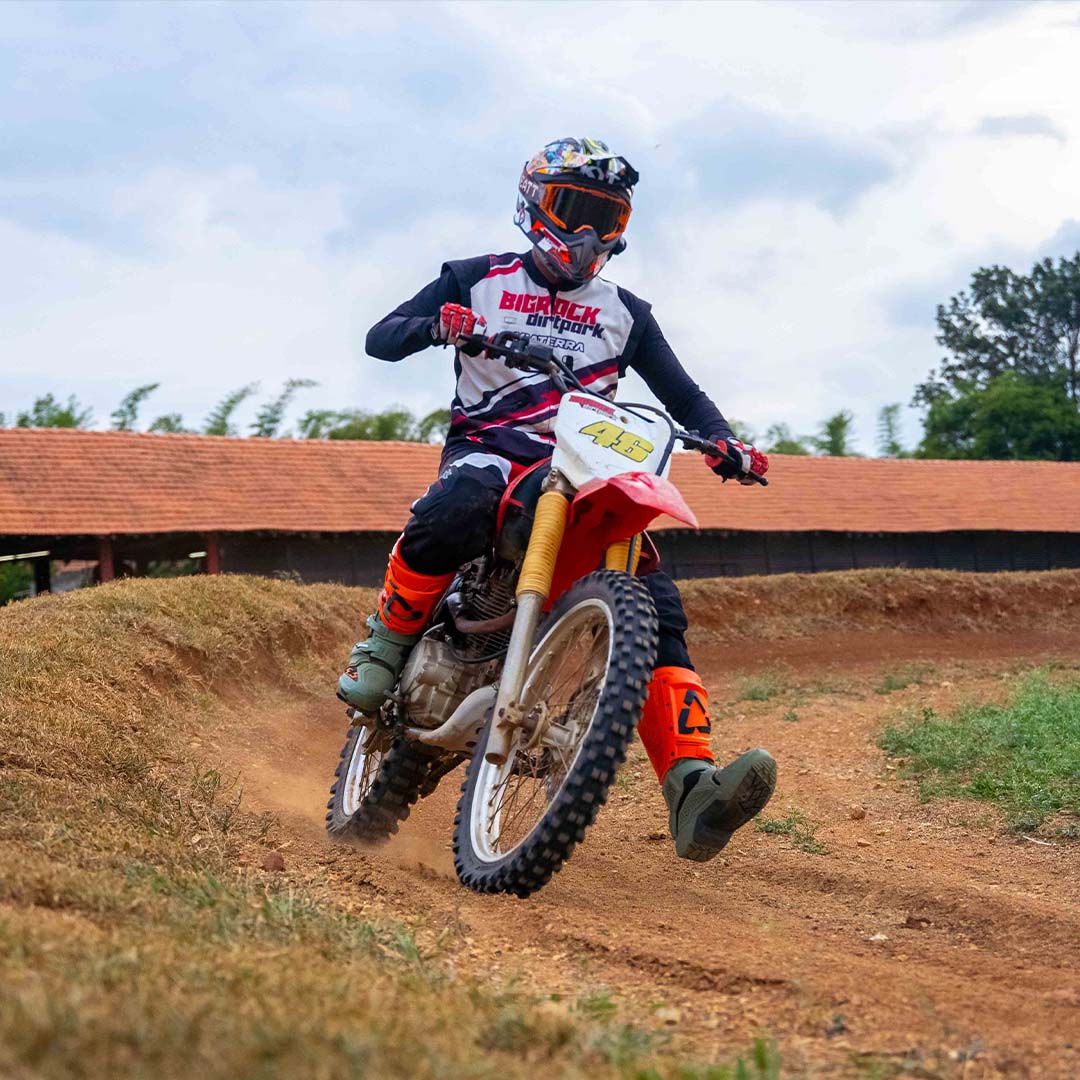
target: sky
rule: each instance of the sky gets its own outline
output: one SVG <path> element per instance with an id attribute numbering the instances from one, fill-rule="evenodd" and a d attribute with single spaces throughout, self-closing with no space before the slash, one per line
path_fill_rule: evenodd
<path id="1" fill-rule="evenodd" d="M 431 349 L 392 366 L 364 355 L 367 327 L 438 274 L 443 259 L 525 249 L 512 220 L 519 169 L 545 142 L 567 135 L 602 137 L 641 172 L 626 250 L 604 273 L 647 300 L 682 362 L 725 412 L 760 433 L 775 421 L 807 434 L 841 407 L 856 414 L 859 449 L 872 453 L 878 409 L 902 401 L 939 361 L 934 307 L 964 287 L 976 267 L 998 262 L 1018 268 L 1080 249 L 1080 3 L 947 2 L 801 3 L 245 3 L 7 3 L 0 6 L 0 409 L 10 417 L 42 393 L 76 394 L 103 427 L 121 396 L 140 383 L 160 382 L 142 417 L 177 411 L 194 428 L 229 390 L 258 380 L 262 393 L 239 413 L 241 424 L 290 377 L 319 381 L 298 397 L 291 419 L 308 407 L 377 409 L 401 402 L 420 414 L 448 404 L 454 384 L 449 350 Z M 906 441 L 918 440 L 919 413 L 904 410 Z"/>

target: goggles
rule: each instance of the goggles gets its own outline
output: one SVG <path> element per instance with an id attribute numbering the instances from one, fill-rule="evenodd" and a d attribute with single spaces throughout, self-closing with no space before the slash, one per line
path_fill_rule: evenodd
<path id="1" fill-rule="evenodd" d="M 544 184 L 543 192 L 538 204 L 541 211 L 562 229 L 571 234 L 580 232 L 587 228 L 593 229 L 601 241 L 606 242 L 619 238 L 626 229 L 631 211 L 631 205 L 623 198 L 590 188 L 558 183 Z"/>

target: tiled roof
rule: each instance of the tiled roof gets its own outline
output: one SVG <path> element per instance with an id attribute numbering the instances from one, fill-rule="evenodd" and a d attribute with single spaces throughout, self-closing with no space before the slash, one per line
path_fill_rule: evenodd
<path id="1" fill-rule="evenodd" d="M 407 518 L 410 504 L 437 474 L 439 447 L 405 443 L 271 440 L 45 429 L 0 429 L 0 534 L 55 535 L 267 530 L 295 532 L 398 531 Z M 702 528 L 767 531 L 937 532 L 951 530 L 994 530 L 1080 532 L 1080 464 L 1029 462 L 962 462 L 773 456 L 768 489 L 719 483 L 696 455 L 679 454 L 671 475 L 696 513 Z M 680 527 L 663 518 L 656 527 Z"/>

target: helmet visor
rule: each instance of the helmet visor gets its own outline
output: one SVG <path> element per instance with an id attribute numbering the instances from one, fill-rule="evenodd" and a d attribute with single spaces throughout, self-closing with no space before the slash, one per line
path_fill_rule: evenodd
<path id="1" fill-rule="evenodd" d="M 602 241 L 608 241 L 618 238 L 624 232 L 629 219 L 631 207 L 625 199 L 592 189 L 566 184 L 546 184 L 540 206 L 541 210 L 561 228 L 570 233 L 576 233 L 591 227 Z"/>

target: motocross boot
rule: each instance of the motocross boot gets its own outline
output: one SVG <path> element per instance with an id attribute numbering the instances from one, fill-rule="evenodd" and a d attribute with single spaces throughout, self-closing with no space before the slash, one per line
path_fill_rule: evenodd
<path id="1" fill-rule="evenodd" d="M 679 759 L 667 772 L 662 785 L 663 794 L 670 813 L 669 828 L 675 844 L 676 854 L 681 858 L 701 862 L 709 861 L 725 847 L 734 831 L 747 823 L 761 811 L 770 799 L 776 783 L 776 762 L 766 750 L 756 749 L 747 752 L 722 769 L 697 759 Z"/>
<path id="2" fill-rule="evenodd" d="M 422 635 L 434 609 L 454 574 L 432 576 L 419 574 L 409 568 L 400 555 L 398 544 L 391 553 L 377 613 L 366 620 L 372 635 L 354 646 L 345 671 L 338 679 L 337 696 L 364 714 L 375 714 L 397 682 L 412 648 Z"/>
<path id="3" fill-rule="evenodd" d="M 734 831 L 752 819 L 768 802 L 776 783 L 776 763 L 766 750 L 751 750 L 723 769 L 716 768 L 710 745 L 711 728 L 707 694 L 697 674 L 690 669 L 663 667 L 656 669 L 638 730 L 661 784 L 670 815 L 669 826 L 678 857 L 699 861 L 711 860 L 726 845 Z"/>

